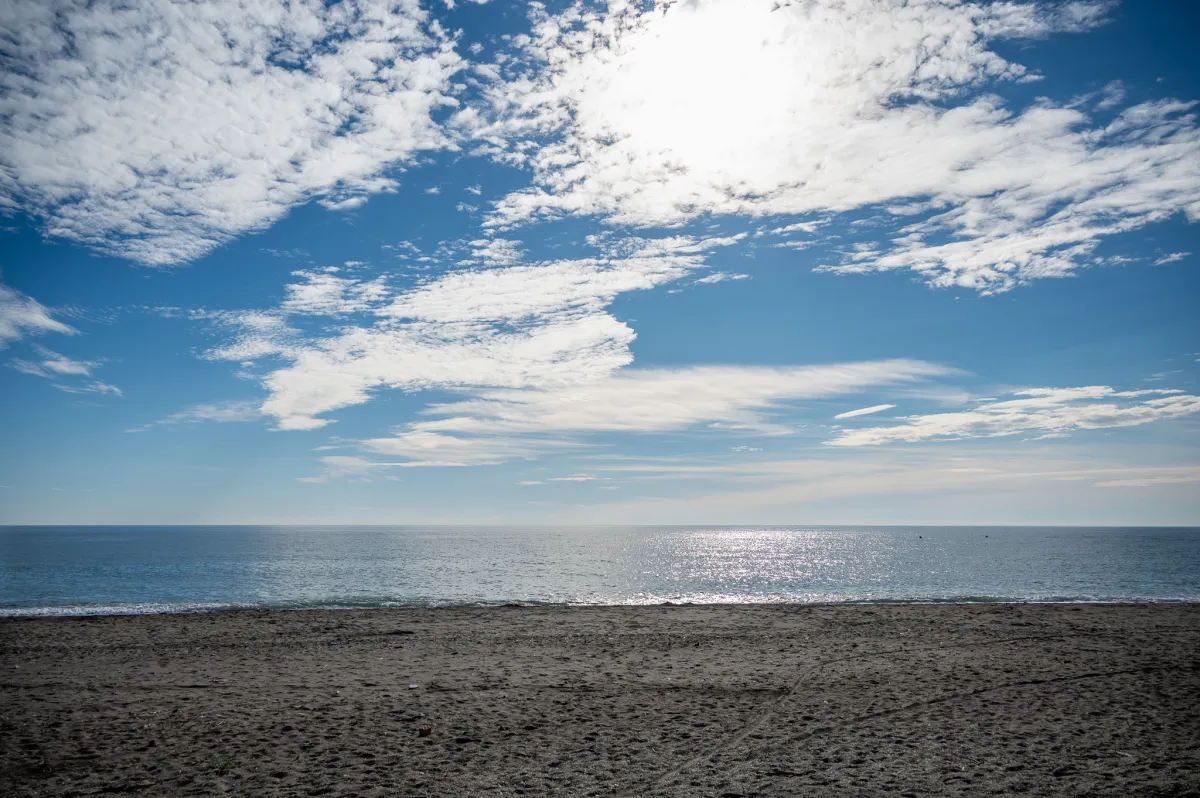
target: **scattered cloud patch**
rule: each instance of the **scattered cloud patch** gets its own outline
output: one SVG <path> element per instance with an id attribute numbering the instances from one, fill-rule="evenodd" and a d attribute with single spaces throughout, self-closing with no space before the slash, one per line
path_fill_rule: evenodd
<path id="1" fill-rule="evenodd" d="M 468 245 L 472 246 L 471 258 L 462 262 L 468 264 L 480 262 L 490 266 L 509 266 L 521 262 L 523 251 L 520 247 L 521 241 L 498 238 L 493 239 L 481 239 L 470 241 Z"/>
<path id="2" fill-rule="evenodd" d="M 386 278 L 381 276 L 367 282 L 339 277 L 326 271 L 296 271 L 292 275 L 301 278 L 301 282 L 289 284 L 286 288 L 287 296 L 281 307 L 283 313 L 338 316 L 371 310 L 384 302 L 388 297 Z"/>
<path id="3" fill-rule="evenodd" d="M 0 109 L 0 203 L 26 210 L 42 218 L 47 233 L 151 266 L 191 261 L 238 234 L 271 225 L 295 205 L 316 197 L 335 211 L 359 207 L 371 193 L 394 190 L 396 182 L 384 172 L 420 153 L 454 146 L 432 116 L 438 108 L 453 104 L 451 78 L 463 65 L 451 37 L 413 0 L 384 4 L 361 0 L 250 4 L 225 0 L 198 5 L 178 0 L 155 0 L 129 5 L 104 0 L 87 4 L 58 0 L 13 0 L 0 21 L 6 46 Z"/>
<path id="4" fill-rule="evenodd" d="M 83 361 L 70 358 L 41 346 L 35 345 L 34 349 L 40 357 L 36 360 L 14 359 L 10 364 L 13 368 L 24 373 L 52 380 L 55 388 L 68 393 L 79 394 L 97 394 L 122 396 L 121 390 L 115 386 L 93 379 L 71 379 L 75 378 L 91 378 L 93 370 L 102 364 L 97 361 Z"/>

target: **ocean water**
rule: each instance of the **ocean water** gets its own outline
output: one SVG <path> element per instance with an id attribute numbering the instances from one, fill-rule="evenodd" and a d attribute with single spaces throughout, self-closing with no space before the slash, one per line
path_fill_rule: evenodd
<path id="1" fill-rule="evenodd" d="M 0 527 L 0 615 L 122 613 L 218 610 L 245 607 L 334 607 L 504 604 L 638 604 L 680 602 L 1200 601 L 1200 528 L 764 527 L 213 527 Z"/>

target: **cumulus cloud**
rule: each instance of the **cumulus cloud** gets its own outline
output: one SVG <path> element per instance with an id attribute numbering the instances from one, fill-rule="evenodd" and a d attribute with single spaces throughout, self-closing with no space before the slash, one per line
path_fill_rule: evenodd
<path id="1" fill-rule="evenodd" d="M 1149 102 L 1126 109 L 1110 122 L 1097 124 L 1082 107 L 1041 101 L 1014 111 L 986 89 L 993 83 L 1037 78 L 991 49 L 993 41 L 1083 30 L 1103 22 L 1104 3 L 983 3 L 942 0 L 845 0 L 781 3 L 774 0 L 699 0 L 685 3 L 611 4 L 603 10 L 577 5 L 557 15 L 536 11 L 533 31 L 490 88 L 488 112 L 464 108 L 454 122 L 479 142 L 477 151 L 533 169 L 534 183 L 497 201 L 488 223 L 501 229 L 561 214 L 593 214 L 622 225 L 674 225 L 701 214 L 788 215 L 801 218 L 775 231 L 816 231 L 816 219 L 869 206 L 888 216 L 876 242 L 848 250 L 826 267 L 848 273 L 906 269 L 939 286 L 965 286 L 989 294 L 1038 278 L 1061 277 L 1094 262 L 1101 240 L 1177 214 L 1200 220 L 1200 132 L 1186 102 Z M 1111 86 L 1095 111 L 1110 116 L 1122 96 Z"/>
<path id="2" fill-rule="evenodd" d="M 392 190 L 397 184 L 384 171 L 420 152 L 453 146 L 432 116 L 440 106 L 452 105 L 450 79 L 462 64 L 451 39 L 413 0 L 279 3 L 227 0 L 198 4 L 176 0 L 148 0 L 131 5 L 110 0 L 12 0 L 0 9 L 0 35 L 4 52 L 0 86 L 0 205 L 29 211 L 43 218 L 47 232 L 149 265 L 173 264 L 196 258 L 235 235 L 271 224 L 295 205 L 317 196 L 330 208 L 344 210 L 360 206 L 370 193 Z"/>
<path id="3" fill-rule="evenodd" d="M 34 299 L 0 283 L 0 348 L 6 348 L 10 342 L 22 339 L 25 335 L 52 332 L 67 334 L 77 334 L 75 329 L 53 318 L 50 311 Z"/>
<path id="4" fill-rule="evenodd" d="M 932 440 L 950 440 L 1018 435 L 1033 435 L 1038 439 L 1065 437 L 1073 431 L 1138 426 L 1158 421 L 1183 417 L 1200 411 L 1200 397 L 1169 389 L 1118 391 L 1106 385 L 1074 388 L 1039 388 L 1014 393 L 1012 399 L 986 401 L 970 411 L 901 417 L 896 425 L 843 430 L 828 444 L 836 446 L 872 446 L 893 443 L 911 443 Z"/>

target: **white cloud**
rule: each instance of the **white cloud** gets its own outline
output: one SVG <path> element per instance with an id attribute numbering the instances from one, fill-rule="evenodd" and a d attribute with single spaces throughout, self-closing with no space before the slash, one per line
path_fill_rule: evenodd
<path id="1" fill-rule="evenodd" d="M 318 415 L 368 400 L 374 390 L 386 387 L 402 389 L 553 386 L 595 381 L 630 363 L 634 331 L 604 311 L 614 298 L 623 292 L 649 289 L 676 280 L 704 266 L 707 251 L 739 241 L 742 237 L 702 238 L 675 236 L 665 239 L 628 239 L 603 251 L 600 257 L 535 264 L 466 268 L 395 294 L 379 279 L 368 282 L 315 270 L 295 273 L 302 280 L 286 287 L 287 297 L 278 310 L 198 314 L 233 332 L 235 340 L 207 352 L 205 357 L 242 362 L 277 356 L 291 363 L 268 374 L 263 382 L 270 394 L 262 408 L 283 429 L 313 429 L 329 423 Z M 341 315 L 354 312 L 371 313 L 373 322 L 343 325 L 325 337 L 306 337 L 289 323 L 289 315 L 300 313 Z M 508 242 L 490 252 L 513 251 L 518 242 Z M 491 245 L 481 240 L 471 244 L 479 250 Z"/>
<path id="2" fill-rule="evenodd" d="M 339 211 L 356 207 L 371 193 L 392 190 L 397 184 L 383 172 L 420 152 L 453 146 L 430 115 L 450 103 L 450 78 L 463 65 L 449 36 L 412 0 L 386 3 L 354 0 L 334 4 L 305 0 L 285 4 L 223 0 L 201 4 L 171 0 L 73 2 L 69 0 L 13 0 L 0 8 L 0 34 L 6 43 L 0 109 L 0 203 L 42 216 L 47 232 L 149 265 L 176 263 L 196 258 L 235 235 L 271 224 L 294 206 L 316 196 Z"/>
<path id="3" fill-rule="evenodd" d="M 892 404 L 882 404 L 879 405 L 863 408 L 838 414 L 833 417 L 836 419 L 844 419 L 881 412 L 896 407 Z"/>
<path id="4" fill-rule="evenodd" d="M 201 311 L 190 315 L 194 318 L 208 320 L 220 329 L 230 332 L 234 338 L 229 343 L 206 352 L 202 357 L 212 360 L 224 360 L 244 363 L 254 361 L 265 357 L 290 355 L 299 351 L 300 343 L 299 332 L 290 326 L 282 313 L 270 311 L 243 311 L 207 312 Z M 288 295 L 294 295 L 289 286 Z"/>
<path id="5" fill-rule="evenodd" d="M 0 283 L 0 348 L 6 348 L 10 341 L 19 340 L 28 334 L 38 334 L 46 332 L 54 332 L 66 334 L 77 334 L 75 329 L 54 319 L 49 310 L 32 298 Z"/>
<path id="6" fill-rule="evenodd" d="M 75 394 L 98 394 L 116 396 L 123 396 L 122 392 L 118 387 L 96 380 L 73 384 L 55 383 L 54 387 L 65 392 Z"/>
<path id="7" fill-rule="evenodd" d="M 92 369 L 99 365 L 97 362 L 75 360 L 41 346 L 34 346 L 41 358 L 40 362 L 33 362 L 22 359 L 14 359 L 12 363 L 13 367 L 22 372 L 51 379 L 63 376 L 90 376 Z"/>
<path id="8" fill-rule="evenodd" d="M 768 232 L 778 235 L 784 235 L 796 232 L 801 232 L 814 233 L 822 226 L 828 223 L 827 219 L 818 221 L 800 222 L 774 228 Z"/>
<path id="9" fill-rule="evenodd" d="M 1127 108 L 1112 122 L 1097 128 L 1082 108 L 1041 101 L 1014 112 L 986 90 L 989 83 L 1036 78 L 990 49 L 993 40 L 1083 30 L 1100 23 L 1106 3 L 982 3 L 941 0 L 842 0 L 780 4 L 774 0 L 698 0 L 671 4 L 616 3 L 594 11 L 576 5 L 558 15 L 535 14 L 534 34 L 489 90 L 490 111 L 463 110 L 455 122 L 483 143 L 480 151 L 534 169 L 534 186 L 511 193 L 496 204 L 488 223 L 500 229 L 559 214 L 597 214 L 616 224 L 670 225 L 704 214 L 813 216 L 881 206 L 892 217 L 877 243 L 845 252 L 827 268 L 848 273 L 908 269 L 934 284 L 995 292 L 1038 278 L 1066 276 L 1096 261 L 1095 249 L 1104 238 L 1179 214 L 1200 220 L 1200 134 L 1186 102 L 1162 101 Z M 776 231 L 815 229 L 816 221 L 800 219 Z M 1107 102 L 1120 102 L 1113 88 Z"/>
<path id="10" fill-rule="evenodd" d="M 92 393 L 119 396 L 123 395 L 121 390 L 115 386 L 94 379 L 82 380 L 72 378 L 92 377 L 92 371 L 102 364 L 97 361 L 85 361 L 73 359 L 36 344 L 34 348 L 40 358 L 36 361 L 15 358 L 9 365 L 24 373 L 52 380 L 55 388 L 68 393 L 79 394 L 87 394 Z"/>
<path id="11" fill-rule="evenodd" d="M 407 458 L 420 463 L 471 465 L 491 464 L 584 445 L 583 436 L 599 433 L 661 433 L 706 427 L 751 431 L 767 435 L 785 435 L 794 431 L 776 418 L 789 404 L 804 400 L 853 393 L 872 387 L 909 383 L 952 372 L 944 367 L 918 361 L 896 360 L 835 365 L 783 368 L 711 366 L 671 370 L 625 370 L 605 378 L 554 387 L 480 390 L 475 398 L 430 406 L 424 413 L 441 418 L 408 424 L 391 437 L 362 441 L 365 451 Z"/>
<path id="12" fill-rule="evenodd" d="M 311 271 L 297 271 L 292 274 L 302 278 L 303 282 L 290 284 L 286 287 L 287 297 L 282 304 L 282 310 L 286 313 L 336 316 L 369 310 L 384 302 L 388 296 L 385 278 L 381 277 L 366 282 L 338 277 L 331 273 Z"/>
<path id="13" fill-rule="evenodd" d="M 360 194 L 343 199 L 322 199 L 318 201 L 321 206 L 332 211 L 348 211 L 356 209 L 366 204 L 369 197 Z"/>
<path id="14" fill-rule="evenodd" d="M 189 407 L 146 425 L 126 430 L 128 432 L 143 432 L 155 426 L 210 422 L 224 423 L 250 422 L 263 418 L 259 408 L 259 402 L 250 400 L 232 400 L 224 402 L 200 404 Z"/>
<path id="15" fill-rule="evenodd" d="M 727 280 L 741 280 L 748 279 L 750 275 L 737 273 L 733 274 L 722 272 L 717 272 L 694 281 L 699 284 L 711 284 L 721 282 Z"/>
<path id="16" fill-rule="evenodd" d="M 1112 81 L 1101 90 L 1102 98 L 1095 106 L 1097 110 L 1103 110 L 1118 106 L 1124 99 L 1126 95 L 1126 90 L 1121 81 Z"/>
<path id="17" fill-rule="evenodd" d="M 1174 252 L 1160 257 L 1154 261 L 1154 265 L 1163 265 L 1180 261 L 1192 254 L 1189 252 Z"/>
<path id="18" fill-rule="evenodd" d="M 1158 421 L 1183 417 L 1200 411 L 1200 397 L 1173 390 L 1118 391 L 1105 385 L 1066 389 L 1043 388 L 1021 391 L 1011 395 L 1019 398 L 986 402 L 969 411 L 902 417 L 897 425 L 844 430 L 828 444 L 836 446 L 871 446 L 892 443 L 908 443 L 932 440 L 979 438 L 1032 434 L 1038 439 L 1064 437 L 1073 431 L 1137 426 Z"/>
<path id="19" fill-rule="evenodd" d="M 516 264 L 520 261 L 523 251 L 520 247 L 521 241 L 497 238 L 473 240 L 469 243 L 472 248 L 471 260 L 465 263 L 480 262 L 493 266 L 504 266 Z"/>

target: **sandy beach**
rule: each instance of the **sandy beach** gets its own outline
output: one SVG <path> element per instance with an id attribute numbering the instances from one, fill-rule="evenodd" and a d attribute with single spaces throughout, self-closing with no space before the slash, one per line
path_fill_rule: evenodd
<path id="1" fill-rule="evenodd" d="M 160 795 L 374 796 L 560 795 L 607 796 L 962 795 L 1200 795 L 1200 605 L 860 605 L 856 606 L 662 606 L 631 608 L 509 608 L 229 613 L 89 618 L 0 619 L 0 794 L 15 796 Z"/>

